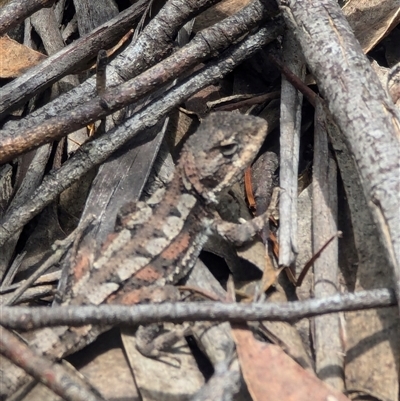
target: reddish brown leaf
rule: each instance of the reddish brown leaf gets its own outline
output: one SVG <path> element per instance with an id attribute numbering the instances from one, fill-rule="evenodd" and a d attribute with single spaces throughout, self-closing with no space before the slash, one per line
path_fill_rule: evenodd
<path id="1" fill-rule="evenodd" d="M 6 35 L 0 37 L 0 78 L 14 78 L 20 76 L 28 69 L 36 65 L 46 58 L 46 56 L 23 45 L 11 39 Z"/>
<path id="2" fill-rule="evenodd" d="M 244 328 L 234 327 L 232 331 L 238 354 L 242 372 L 250 393 L 254 401 L 274 401 L 278 400 L 293 401 L 350 401 L 346 396 L 339 392 L 326 386 L 323 382 L 311 373 L 305 370 L 287 355 L 283 352 L 281 348 L 273 344 L 263 343 L 256 340 L 250 330 Z"/>

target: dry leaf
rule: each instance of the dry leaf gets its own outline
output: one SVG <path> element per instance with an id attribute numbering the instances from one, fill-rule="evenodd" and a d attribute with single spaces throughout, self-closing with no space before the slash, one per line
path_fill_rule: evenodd
<path id="1" fill-rule="evenodd" d="M 372 48 L 390 32 L 400 21 L 400 0 L 350 0 L 343 8 L 343 12 L 350 24 L 365 53 L 369 52 Z"/>
<path id="2" fill-rule="evenodd" d="M 257 341 L 249 329 L 236 327 L 231 329 L 236 345 L 242 372 L 250 393 L 254 401 L 274 401 L 278 400 L 293 401 L 350 401 L 346 396 L 339 392 L 330 388 L 310 372 L 305 370 L 282 351 L 280 347 L 270 344 Z"/>
<path id="3" fill-rule="evenodd" d="M 6 35 L 0 37 L 0 78 L 14 78 L 22 75 L 25 71 L 41 62 L 46 56 L 23 45 L 13 40 Z"/>

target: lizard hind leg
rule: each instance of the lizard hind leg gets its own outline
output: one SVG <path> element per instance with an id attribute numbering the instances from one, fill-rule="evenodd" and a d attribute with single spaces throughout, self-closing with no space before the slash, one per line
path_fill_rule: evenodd
<path id="1" fill-rule="evenodd" d="M 154 358 L 159 360 L 163 359 L 166 363 L 171 359 L 180 364 L 180 360 L 170 352 L 174 345 L 185 336 L 191 334 L 191 327 L 183 325 L 176 325 L 173 330 L 164 330 L 164 325 L 155 323 L 145 326 L 139 326 L 139 327 L 136 333 L 136 347 L 141 354 L 149 358 Z"/>

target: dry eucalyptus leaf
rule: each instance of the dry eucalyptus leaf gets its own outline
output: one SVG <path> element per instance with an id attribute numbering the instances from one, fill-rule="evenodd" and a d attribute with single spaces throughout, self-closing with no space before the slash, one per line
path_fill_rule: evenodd
<path id="1" fill-rule="evenodd" d="M 380 1 L 382 0 L 350 0 L 343 8 L 343 12 L 347 19 L 362 47 L 364 52 L 367 53 L 394 28 L 400 22 L 400 0 Z"/>
<path id="2" fill-rule="evenodd" d="M 33 50 L 13 40 L 6 35 L 0 37 L 0 78 L 14 78 L 22 75 L 25 71 L 41 62 L 46 56 L 39 52 Z"/>
<path id="3" fill-rule="evenodd" d="M 350 401 L 347 397 L 336 390 L 332 389 L 327 386 L 313 374 L 304 369 L 283 352 L 281 348 L 272 344 L 264 343 L 256 340 L 250 330 L 243 328 L 233 328 L 232 331 L 236 345 L 242 372 L 250 393 L 254 401 L 274 401 L 278 400 L 293 401 L 325 401 L 329 400 L 336 401 Z"/>

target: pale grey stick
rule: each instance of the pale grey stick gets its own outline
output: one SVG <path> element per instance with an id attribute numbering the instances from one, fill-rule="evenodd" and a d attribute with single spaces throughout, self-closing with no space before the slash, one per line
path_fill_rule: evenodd
<path id="1" fill-rule="evenodd" d="M 316 254 L 329 239 L 338 232 L 337 222 L 338 205 L 337 192 L 337 166 L 328 148 L 328 136 L 325 124 L 324 112 L 321 102 L 317 100 L 316 105 L 314 123 L 314 153 L 312 191 L 312 217 L 313 239 L 313 253 Z M 316 316 L 313 323 L 314 336 L 313 337 L 317 376 L 323 381 L 340 391 L 344 391 L 343 371 L 344 367 L 344 352 L 342 341 L 340 319 L 338 315 Z M 338 238 L 336 237 L 313 264 L 314 270 L 314 297 L 322 298 L 339 293 Z"/>
<path id="2" fill-rule="evenodd" d="M 28 1 L 20 0 L 13 0 L 4 5 L 0 6 L 0 35 L 4 35 L 7 31 L 21 23 L 28 17 L 36 11 L 44 7 L 50 7 L 56 0 L 32 0 Z"/>
<path id="3" fill-rule="evenodd" d="M 294 266 L 298 252 L 297 245 L 297 209 L 298 175 L 299 156 L 301 125 L 302 117 L 301 112 L 303 100 L 303 95 L 287 81 L 284 75 L 282 77 L 280 119 L 280 186 L 282 190 L 280 197 L 279 208 L 280 217 L 279 236 L 280 251 L 279 254 L 279 265 L 290 267 Z M 299 45 L 294 37 L 292 32 L 287 31 L 283 43 L 283 51 L 284 61 L 288 68 L 301 79 L 303 80 L 305 76 L 305 66 Z"/>
<path id="4" fill-rule="evenodd" d="M 2 313 L 0 317 L 0 325 L 12 329 L 30 330 L 38 328 L 69 325 L 74 326 L 82 326 L 90 324 L 114 325 L 121 324 L 128 325 L 149 324 L 159 322 L 169 322 L 180 323 L 184 321 L 227 321 L 240 322 L 264 320 L 290 321 L 296 319 L 342 311 L 350 311 L 396 305 L 396 299 L 393 291 L 388 288 L 341 295 L 339 294 L 327 298 L 283 303 L 258 303 L 248 304 L 209 302 L 168 303 L 153 305 L 137 305 L 133 306 L 117 305 L 83 306 L 71 306 L 55 308 L 39 307 L 2 307 Z"/>

